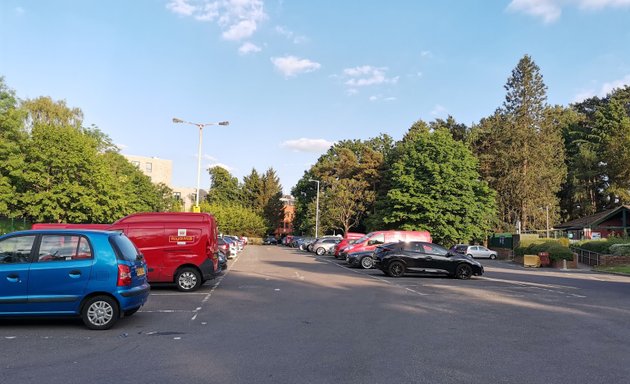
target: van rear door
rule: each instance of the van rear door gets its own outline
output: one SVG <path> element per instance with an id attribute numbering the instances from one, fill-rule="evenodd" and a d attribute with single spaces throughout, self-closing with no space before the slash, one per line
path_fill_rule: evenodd
<path id="1" fill-rule="evenodd" d="M 157 282 L 166 281 L 164 274 L 164 263 L 162 250 L 164 246 L 164 227 L 161 225 L 151 225 L 143 224 L 143 227 L 126 226 L 123 229 L 125 234 L 134 244 L 144 256 L 148 270 L 147 276 L 149 281 Z"/>

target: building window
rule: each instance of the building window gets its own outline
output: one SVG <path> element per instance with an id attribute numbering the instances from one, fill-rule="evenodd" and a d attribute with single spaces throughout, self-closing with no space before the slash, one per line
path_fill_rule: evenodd
<path id="1" fill-rule="evenodd" d="M 152 171 L 152 164 L 151 162 L 147 162 L 145 165 L 145 168 L 146 172 L 151 173 Z"/>
<path id="2" fill-rule="evenodd" d="M 133 165 L 139 168 L 140 164 L 140 162 L 138 161 L 131 161 L 132 165 Z"/>
<path id="3" fill-rule="evenodd" d="M 181 200 L 181 192 L 174 192 L 174 198 L 178 200 Z"/>

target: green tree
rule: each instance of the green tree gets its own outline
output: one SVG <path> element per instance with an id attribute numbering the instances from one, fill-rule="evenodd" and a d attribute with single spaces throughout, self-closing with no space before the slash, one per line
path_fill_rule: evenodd
<path id="1" fill-rule="evenodd" d="M 243 236 L 262 237 L 267 229 L 263 218 L 251 209 L 236 204 L 214 203 L 202 202 L 200 205 L 202 212 L 206 212 L 212 214 L 217 220 L 219 231 L 224 234 L 231 234 Z"/>
<path id="2" fill-rule="evenodd" d="M 506 97 L 502 107 L 474 128 L 469 139 L 481 163 L 480 170 L 483 177 L 498 194 L 498 204 L 502 230 L 513 230 L 519 221 L 524 229 L 535 229 L 545 222 L 546 207 L 549 207 L 553 219 L 557 213 L 559 204 L 557 195 L 566 176 L 565 155 L 561 132 L 562 128 L 558 117 L 562 113 L 556 108 L 550 108 L 546 103 L 546 88 L 538 67 L 527 54 L 519 62 L 506 83 Z"/>
<path id="3" fill-rule="evenodd" d="M 219 166 L 216 166 L 208 169 L 211 179 L 210 187 L 206 199 L 211 204 L 219 203 L 230 204 L 240 204 L 241 202 L 240 189 L 237 177 L 232 176 L 230 172 L 224 168 Z"/>
<path id="4" fill-rule="evenodd" d="M 262 187 L 261 192 L 261 202 L 263 206 L 263 217 L 267 226 L 268 233 L 273 233 L 276 229 L 280 227 L 284 219 L 284 204 L 281 199 L 283 197 L 281 184 L 280 184 L 278 176 L 273 168 L 269 168 L 261 177 L 261 183 Z"/>
<path id="5" fill-rule="evenodd" d="M 0 216 L 5 216 L 14 217 L 19 215 L 18 208 L 18 203 L 16 198 L 19 186 L 19 181 L 24 167 L 25 157 L 23 150 L 23 146 L 27 136 L 24 127 L 25 112 L 19 108 L 18 101 L 14 91 L 8 88 L 4 81 L 4 77 L 0 77 Z"/>
<path id="6" fill-rule="evenodd" d="M 262 215 L 264 208 L 263 183 L 262 179 L 256 169 L 252 169 L 251 173 L 243 178 L 242 193 L 243 204 L 248 207 L 252 208 L 254 212 Z"/>
<path id="7" fill-rule="evenodd" d="M 463 142 L 454 140 L 450 131 L 443 127 L 431 132 L 422 122 L 414 125 L 396 148 L 397 155 L 389 175 L 391 188 L 387 194 L 380 213 L 384 224 L 389 228 L 407 230 L 429 230 L 435 242 L 450 246 L 458 241 L 483 240 L 494 224 L 496 206 L 494 193 L 484 181 L 480 181 L 477 160 Z"/>

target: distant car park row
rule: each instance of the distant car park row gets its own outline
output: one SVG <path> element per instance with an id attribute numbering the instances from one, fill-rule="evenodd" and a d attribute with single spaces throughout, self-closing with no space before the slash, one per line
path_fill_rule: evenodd
<path id="1" fill-rule="evenodd" d="M 329 255 L 345 261 L 349 266 L 367 269 L 374 268 L 380 269 L 383 273 L 391 277 L 400 277 L 411 272 L 425 272 L 443 274 L 461 279 L 468 279 L 476 275 L 482 275 L 484 271 L 483 266 L 475 259 L 486 257 L 492 259 L 497 258 L 497 253 L 482 246 L 458 244 L 449 249 L 433 243 L 430 234 L 425 231 L 377 231 L 368 234 L 350 233 L 346 237 L 334 236 L 325 236 L 317 239 L 307 238 L 292 238 L 284 244 L 309 252 L 313 252 L 320 256 Z"/>

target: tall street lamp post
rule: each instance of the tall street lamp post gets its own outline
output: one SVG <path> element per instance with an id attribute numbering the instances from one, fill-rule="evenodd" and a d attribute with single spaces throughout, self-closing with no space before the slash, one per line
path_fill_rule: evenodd
<path id="1" fill-rule="evenodd" d="M 319 217 L 319 197 L 320 185 L 320 181 L 312 179 L 309 179 L 310 182 L 316 182 L 317 184 L 316 206 L 316 214 L 315 233 L 317 239 L 318 237 Z"/>
<path id="2" fill-rule="evenodd" d="M 173 118 L 172 121 L 174 123 L 180 123 L 193 125 L 198 127 L 199 131 L 198 154 L 198 160 L 197 183 L 196 192 L 195 205 L 193 208 L 193 212 L 200 212 L 199 200 L 200 194 L 200 187 L 201 165 L 201 159 L 202 137 L 202 132 L 204 127 L 214 125 L 218 125 L 225 126 L 229 125 L 229 121 L 225 121 L 213 123 L 196 123 L 185 121 L 181 119 L 177 118 Z"/>

